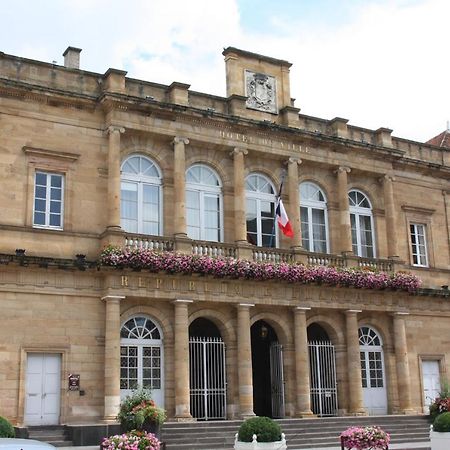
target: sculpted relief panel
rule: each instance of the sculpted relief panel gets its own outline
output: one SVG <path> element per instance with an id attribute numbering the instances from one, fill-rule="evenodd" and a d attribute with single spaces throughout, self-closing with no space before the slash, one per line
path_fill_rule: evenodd
<path id="1" fill-rule="evenodd" d="M 248 98 L 246 104 L 248 108 L 254 109 L 266 112 L 277 113 L 276 96 L 276 82 L 275 77 L 259 73 L 257 73 L 246 70 L 245 73 L 245 79 L 246 95 Z"/>

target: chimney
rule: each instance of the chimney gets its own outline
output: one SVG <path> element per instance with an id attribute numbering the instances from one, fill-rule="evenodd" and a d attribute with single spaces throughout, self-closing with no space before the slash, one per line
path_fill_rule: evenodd
<path id="1" fill-rule="evenodd" d="M 82 49 L 69 46 L 65 51 L 63 54 L 64 58 L 64 65 L 66 68 L 79 69 L 80 67 L 80 54 L 82 50 Z"/>

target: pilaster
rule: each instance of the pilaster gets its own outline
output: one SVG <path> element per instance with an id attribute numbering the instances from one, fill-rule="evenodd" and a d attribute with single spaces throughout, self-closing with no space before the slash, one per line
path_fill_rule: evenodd
<path id="1" fill-rule="evenodd" d="M 287 162 L 288 168 L 288 192 L 289 198 L 288 215 L 292 225 L 294 235 L 292 239 L 292 245 L 294 248 L 298 248 L 302 246 L 301 228 L 300 207 L 299 184 L 298 167 L 302 162 L 302 160 L 298 158 L 290 158 Z"/>
<path id="2" fill-rule="evenodd" d="M 338 251 L 344 254 L 351 253 L 352 251 L 351 227 L 350 220 L 348 193 L 348 174 L 352 170 L 348 167 L 341 166 L 336 171 L 338 182 L 338 192 L 339 214 L 340 218 L 339 225 L 339 240 Z"/>
<path id="3" fill-rule="evenodd" d="M 245 202 L 245 169 L 244 156 L 248 154 L 248 152 L 245 148 L 237 147 L 230 153 L 233 157 L 234 179 L 234 207 L 235 229 L 235 241 L 239 244 L 243 244 L 247 245 L 246 207 Z"/>
<path id="4" fill-rule="evenodd" d="M 380 179 L 383 184 L 384 198 L 385 207 L 386 223 L 388 254 L 388 258 L 398 258 L 398 250 L 397 233 L 392 231 L 397 230 L 396 217 L 396 212 L 394 199 L 393 184 L 395 177 L 388 175 L 386 175 Z"/>
<path id="5" fill-rule="evenodd" d="M 189 139 L 182 137 L 175 137 L 173 141 L 174 153 L 174 222 L 174 236 L 185 237 L 187 236 L 186 227 L 186 222 L 185 199 L 186 194 L 185 189 L 185 146 L 189 144 Z"/>

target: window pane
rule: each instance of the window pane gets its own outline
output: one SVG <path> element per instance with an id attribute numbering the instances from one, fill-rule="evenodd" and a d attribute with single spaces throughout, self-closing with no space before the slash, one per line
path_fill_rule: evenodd
<path id="1" fill-rule="evenodd" d="M 210 228 L 218 228 L 219 224 L 219 216 L 217 211 L 206 211 L 205 214 L 205 219 L 204 221 L 205 227 Z"/>
<path id="2" fill-rule="evenodd" d="M 157 222 L 143 222 L 143 228 L 142 233 L 145 234 L 155 235 L 159 235 L 159 223 Z"/>
<path id="3" fill-rule="evenodd" d="M 41 212 L 45 212 L 46 208 L 46 204 L 45 200 L 36 199 L 35 202 L 35 211 Z"/>
<path id="4" fill-rule="evenodd" d="M 39 225 L 45 225 L 45 213 L 37 212 L 35 212 L 34 217 L 34 224 Z"/>
<path id="5" fill-rule="evenodd" d="M 47 182 L 47 174 L 41 173 L 36 173 L 36 179 L 35 177 L 36 183 L 36 185 L 46 186 Z"/>
<path id="6" fill-rule="evenodd" d="M 51 202 L 50 203 L 50 212 L 53 213 L 61 213 L 61 202 L 57 202 L 53 201 Z"/>
<path id="7" fill-rule="evenodd" d="M 122 200 L 135 201 L 137 202 L 137 184 L 135 183 L 122 182 L 121 185 L 121 196 Z"/>
<path id="8" fill-rule="evenodd" d="M 187 224 L 190 226 L 195 226 L 199 227 L 200 225 L 200 211 L 196 209 L 191 209 L 189 208 L 185 211 L 187 211 Z"/>
<path id="9" fill-rule="evenodd" d="M 200 228 L 198 227 L 187 226 L 187 233 L 189 238 L 196 240 L 200 240 Z"/>
<path id="10" fill-rule="evenodd" d="M 54 187 L 61 188 L 62 186 L 62 176 L 58 175 L 51 175 L 51 186 Z"/>
<path id="11" fill-rule="evenodd" d="M 46 187 L 40 186 L 36 186 L 35 191 L 35 198 L 39 198 L 44 199 L 46 198 Z"/>
<path id="12" fill-rule="evenodd" d="M 218 196 L 216 197 L 214 197 L 209 195 L 204 197 L 205 206 L 205 210 L 210 211 L 219 211 L 219 200 Z"/>
<path id="13" fill-rule="evenodd" d="M 159 214 L 159 210 L 158 205 L 156 205 L 149 203 L 144 203 L 142 207 L 142 220 L 145 221 L 151 221 L 158 222 Z"/>
<path id="14" fill-rule="evenodd" d="M 217 242 L 219 241 L 219 230 L 217 229 L 206 229 L 205 236 L 205 240 Z"/>
<path id="15" fill-rule="evenodd" d="M 53 200 L 61 200 L 61 198 L 62 190 L 57 188 L 51 188 L 50 195 L 51 193 L 50 198 Z"/>
<path id="16" fill-rule="evenodd" d="M 159 187 L 154 185 L 143 184 L 143 201 L 146 203 L 151 203 L 155 205 L 159 205 Z"/>
<path id="17" fill-rule="evenodd" d="M 61 217 L 58 213 L 58 215 L 54 214 L 50 214 L 50 226 L 54 226 L 59 227 L 61 224 Z"/>

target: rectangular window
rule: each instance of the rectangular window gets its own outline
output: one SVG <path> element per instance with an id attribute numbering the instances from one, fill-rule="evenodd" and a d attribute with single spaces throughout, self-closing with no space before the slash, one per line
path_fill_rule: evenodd
<path id="1" fill-rule="evenodd" d="M 427 267 L 428 265 L 427 249 L 426 242 L 426 225 L 422 224 L 411 223 L 410 226 L 411 243 L 412 249 L 412 255 L 413 265 L 418 266 Z"/>
<path id="2" fill-rule="evenodd" d="M 63 229 L 63 209 L 64 187 L 64 179 L 63 175 L 59 174 L 43 172 L 35 172 L 35 179 L 34 200 L 33 211 L 33 225 L 36 227 L 59 229 Z"/>

